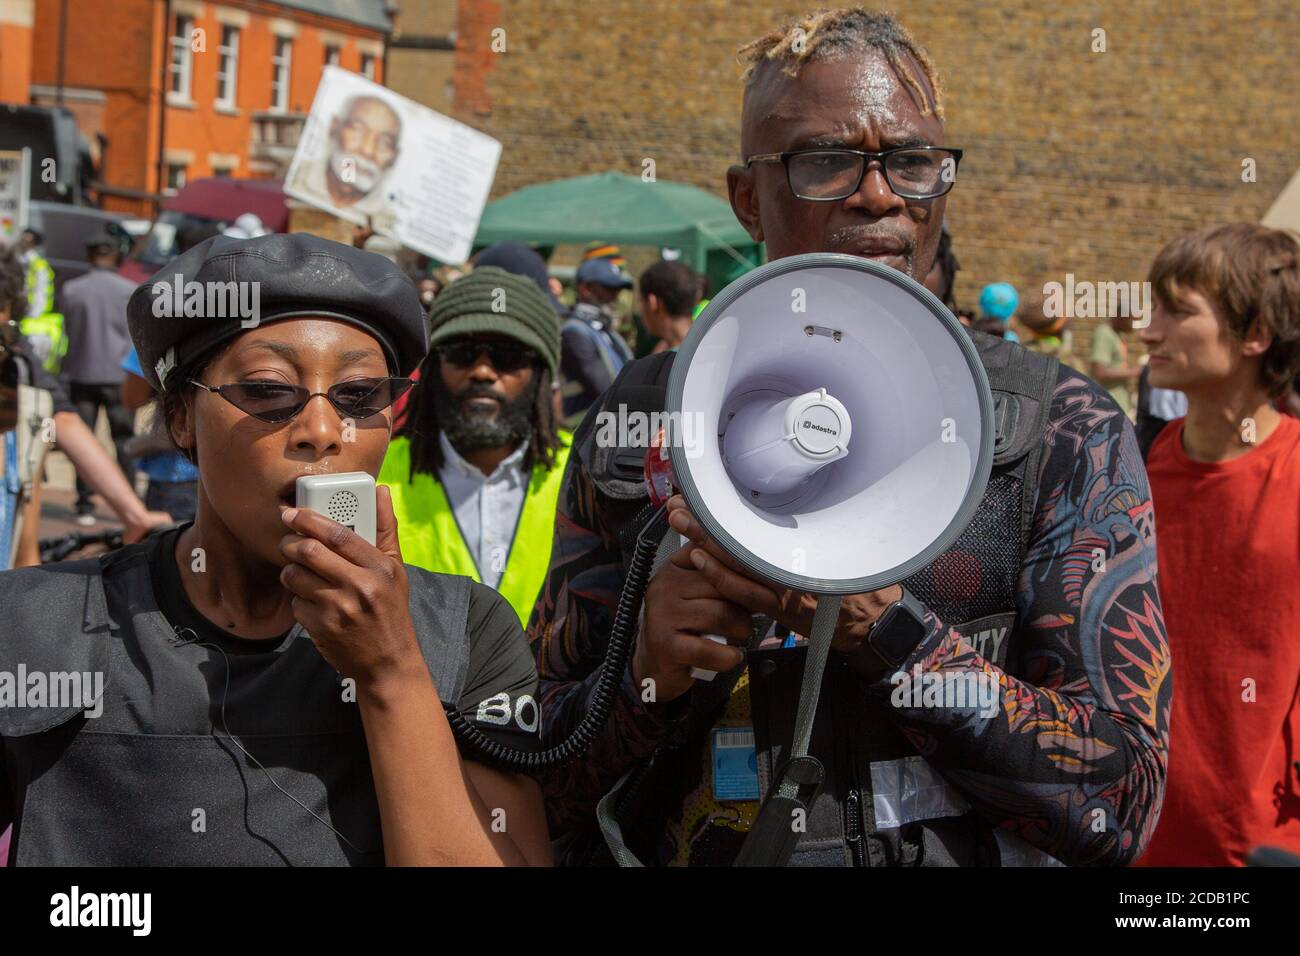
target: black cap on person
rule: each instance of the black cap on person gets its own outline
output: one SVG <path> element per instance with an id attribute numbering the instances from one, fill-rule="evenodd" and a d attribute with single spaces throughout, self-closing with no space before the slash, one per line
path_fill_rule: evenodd
<path id="1" fill-rule="evenodd" d="M 219 235 L 202 242 L 177 257 L 134 291 L 128 303 L 128 324 L 144 375 L 155 389 L 168 390 L 186 379 L 185 372 L 203 355 L 253 327 L 288 318 L 325 317 L 347 322 L 372 334 L 383 348 L 392 375 L 409 375 L 426 353 L 425 313 L 416 288 L 397 266 L 387 258 L 308 234 L 294 232 L 240 240 Z"/>

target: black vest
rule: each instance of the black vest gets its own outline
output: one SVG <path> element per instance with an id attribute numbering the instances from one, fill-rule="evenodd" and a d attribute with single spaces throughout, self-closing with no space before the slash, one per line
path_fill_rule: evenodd
<path id="1" fill-rule="evenodd" d="M 825 767 L 826 779 L 791 861 L 791 865 L 1053 865 L 1055 861 L 1013 836 L 996 830 L 972 812 L 960 792 L 944 781 L 895 728 L 890 718 L 869 705 L 864 685 L 839 654 L 830 655 L 809 750 Z M 965 634 L 985 658 L 1014 675 L 1019 672 L 1015 638 L 1017 581 L 1031 532 L 1046 425 L 1059 362 L 983 333 L 972 332 L 994 396 L 996 443 L 991 477 L 976 516 L 949 550 L 903 583 L 939 619 Z M 701 780 L 701 760 L 711 733 L 740 674 L 738 670 L 692 687 L 689 714 L 629 780 L 616 812 L 629 848 L 645 861 L 653 861 L 664 824 Z M 749 651 L 748 669 L 760 788 L 766 794 L 774 767 L 781 766 L 790 747 L 800 693 L 805 648 Z M 600 492 L 623 503 L 646 499 L 640 476 L 645 449 L 597 447 L 587 427 L 574 438 Z M 601 408 L 662 412 L 672 355 L 652 357 L 629 367 L 605 395 Z M 746 834 L 714 826 L 699 839 L 715 841 L 718 858 L 733 858 Z M 601 847 L 594 847 L 591 860 L 608 860 Z M 636 535 L 621 535 L 630 545 Z"/>
<path id="2" fill-rule="evenodd" d="M 14 865 L 382 865 L 382 835 L 366 743 L 356 702 L 346 701 L 341 679 L 297 624 L 274 653 L 239 654 L 183 643 L 157 607 L 148 570 L 149 540 L 96 559 L 0 573 L 0 672 L 103 674 L 99 716 L 86 716 L 84 698 L 64 707 L 0 707 L 6 776 L 15 804 Z M 469 579 L 428 573 L 408 565 L 410 609 L 417 636 L 441 698 L 456 702 L 467 675 Z M 277 784 L 343 835 L 342 839 L 278 789 Z M 225 727 L 266 769 L 266 773 L 228 738 Z M 128 609 L 126 618 L 111 619 L 109 607 Z"/>

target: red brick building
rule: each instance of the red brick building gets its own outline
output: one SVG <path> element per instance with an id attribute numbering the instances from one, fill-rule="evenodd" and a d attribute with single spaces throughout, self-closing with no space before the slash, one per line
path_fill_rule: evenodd
<path id="1" fill-rule="evenodd" d="M 153 204 L 145 197 L 214 174 L 258 178 L 282 178 L 325 65 L 334 64 L 384 82 L 387 38 L 393 27 L 393 12 L 387 0 L 219 0 L 0 0 L 0 88 L 10 102 L 19 101 L 21 54 L 10 50 L 21 46 L 21 23 L 5 23 L 5 13 L 15 7 L 30 8 L 30 102 L 37 105 L 63 104 L 75 113 L 82 134 L 90 141 L 106 208 L 147 213 Z"/>

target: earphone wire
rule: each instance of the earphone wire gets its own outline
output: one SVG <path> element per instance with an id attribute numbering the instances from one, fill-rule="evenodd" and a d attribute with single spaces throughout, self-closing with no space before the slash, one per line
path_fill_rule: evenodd
<path id="1" fill-rule="evenodd" d="M 189 645 L 213 648 L 221 654 L 225 667 L 225 676 L 221 702 L 219 710 L 222 727 L 228 740 L 233 744 L 264 773 L 266 777 L 276 789 L 291 800 L 318 822 L 327 828 L 356 852 L 362 855 L 372 855 L 375 851 L 362 849 L 331 824 L 320 816 L 277 782 L 266 767 L 252 753 L 247 750 L 229 730 L 226 715 L 226 700 L 228 695 L 231 673 L 230 663 L 225 650 L 215 643 L 199 640 L 197 635 L 190 627 L 172 628 L 178 639 L 184 631 L 193 636 L 193 640 L 178 640 L 173 642 L 176 647 Z M 214 739 L 220 740 L 214 724 L 211 733 Z"/>

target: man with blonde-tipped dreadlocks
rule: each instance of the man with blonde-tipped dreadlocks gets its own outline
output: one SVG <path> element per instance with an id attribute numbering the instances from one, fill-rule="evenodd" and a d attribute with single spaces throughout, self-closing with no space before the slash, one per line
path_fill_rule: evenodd
<path id="1" fill-rule="evenodd" d="M 562 837 L 561 860 L 692 865 L 750 862 L 876 866 L 1122 864 L 1133 860 L 1151 837 L 1164 790 L 1170 696 L 1169 655 L 1157 586 L 1150 492 L 1132 428 L 1104 390 L 1053 359 L 972 331 L 1000 412 L 990 485 L 971 523 L 949 550 L 898 586 L 844 598 L 810 741 L 825 777 L 792 842 L 754 824 L 765 792 L 791 746 L 814 599 L 750 577 L 710 540 L 679 499 L 669 501 L 671 528 L 689 539 L 650 579 L 635 651 L 609 724 L 583 758 L 544 780 L 553 834 Z M 907 31 L 888 15 L 850 8 L 806 16 L 747 45 L 739 163 L 726 173 L 732 209 L 755 241 L 765 241 L 772 259 L 810 252 L 838 252 L 877 260 L 921 282 L 930 271 L 961 152 L 945 142 L 942 88 L 933 62 Z M 560 502 L 549 575 L 529 625 L 541 679 L 543 735 L 550 743 L 563 737 L 588 708 L 635 533 L 648 515 L 634 447 L 601 448 L 590 412 L 577 435 Z M 602 409 L 662 409 L 672 352 L 632 362 L 597 404 Z M 972 706 L 944 690 L 957 682 L 990 689 L 990 708 Z M 692 667 L 718 672 L 712 683 L 693 680 Z"/>

